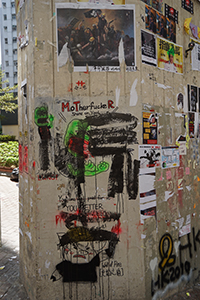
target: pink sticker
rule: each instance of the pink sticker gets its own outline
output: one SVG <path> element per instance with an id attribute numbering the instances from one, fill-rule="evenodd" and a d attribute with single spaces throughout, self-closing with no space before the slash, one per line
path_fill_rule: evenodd
<path id="1" fill-rule="evenodd" d="M 171 179 L 171 171 L 169 170 L 170 171 L 166 171 L 166 176 L 167 180 Z"/>
<path id="2" fill-rule="evenodd" d="M 189 175 L 190 173 L 190 168 L 188 167 L 186 167 L 185 171 L 186 175 Z"/>

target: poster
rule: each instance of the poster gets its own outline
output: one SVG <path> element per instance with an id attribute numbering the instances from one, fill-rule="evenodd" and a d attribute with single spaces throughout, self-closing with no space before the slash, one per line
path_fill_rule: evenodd
<path id="1" fill-rule="evenodd" d="M 190 138 L 194 138 L 195 136 L 195 113 L 189 112 L 191 113 L 188 113 L 189 130 L 189 134 Z"/>
<path id="2" fill-rule="evenodd" d="M 107 6 L 102 9 L 98 6 L 87 6 L 81 7 L 76 4 L 68 3 L 56 5 L 57 11 L 57 36 L 58 58 L 58 69 L 63 66 L 69 61 L 74 63 L 74 71 L 87 71 L 87 65 L 89 71 L 120 71 L 119 52 L 124 58 L 128 70 L 134 70 L 135 66 L 135 58 L 134 21 L 134 5 L 129 5 L 125 7 L 120 6 Z M 124 52 L 120 53 L 119 48 Z"/>
<path id="3" fill-rule="evenodd" d="M 177 167 L 180 165 L 179 156 L 179 148 L 175 146 L 171 146 L 167 147 L 162 147 L 162 168 L 164 169 L 168 168 Z"/>
<path id="4" fill-rule="evenodd" d="M 154 33 L 156 33 L 156 11 L 152 8 L 146 5 L 145 8 L 145 28 L 149 30 Z"/>
<path id="5" fill-rule="evenodd" d="M 157 144 L 157 119 L 156 114 L 149 112 L 143 112 L 143 144 Z"/>
<path id="6" fill-rule="evenodd" d="M 106 5 L 104 4 L 119 5 L 125 5 L 125 0 L 77 0 L 78 3 L 86 3 L 97 4 L 101 4 Z"/>
<path id="7" fill-rule="evenodd" d="M 152 7 L 162 13 L 163 11 L 163 0 L 140 0 L 142 1 L 146 4 Z"/>
<path id="8" fill-rule="evenodd" d="M 142 59 L 142 63 L 148 64 L 153 66 L 157 66 L 156 49 L 156 37 L 155 35 L 145 31 L 141 30 L 141 41 Z"/>
<path id="9" fill-rule="evenodd" d="M 172 7 L 165 3 L 165 14 L 166 18 L 170 18 L 168 19 L 172 20 L 178 24 L 178 11 L 176 10 Z"/>
<path id="10" fill-rule="evenodd" d="M 190 0 L 182 0 L 182 8 L 183 8 L 192 14 L 193 14 L 193 2 Z"/>
<path id="11" fill-rule="evenodd" d="M 182 93 L 179 93 L 177 96 L 177 106 L 178 110 L 183 110 L 184 106 L 184 97 Z"/>
<path id="12" fill-rule="evenodd" d="M 199 42 L 192 40 L 195 44 L 195 45 L 192 51 L 191 52 L 192 68 L 192 70 L 195 70 L 200 71 L 200 42 Z"/>
<path id="13" fill-rule="evenodd" d="M 197 112 L 197 90 L 198 90 L 196 86 L 190 85 L 192 86 L 188 85 L 188 111 L 195 112 Z"/>
<path id="14" fill-rule="evenodd" d="M 183 48 L 180 46 L 166 40 L 157 37 L 157 66 L 161 69 L 179 74 L 183 74 Z"/>
<path id="15" fill-rule="evenodd" d="M 145 6 L 145 28 L 153 32 L 164 38 L 168 39 L 168 40 L 173 42 L 176 43 L 176 24 L 174 20 L 172 19 L 167 18 L 162 14 L 156 11 L 148 6 Z"/>
<path id="16" fill-rule="evenodd" d="M 141 219 L 143 220 L 153 216 L 157 217 L 156 216 L 156 196 L 155 181 L 155 177 L 156 173 L 155 172 L 155 168 L 151 168 L 148 170 L 145 169 L 145 172 L 140 172 L 139 179 L 140 202 L 140 207 Z"/>
<path id="17" fill-rule="evenodd" d="M 155 167 L 161 167 L 161 146 L 159 145 L 139 145 L 139 151 L 140 169 L 148 168 L 147 169 Z"/>

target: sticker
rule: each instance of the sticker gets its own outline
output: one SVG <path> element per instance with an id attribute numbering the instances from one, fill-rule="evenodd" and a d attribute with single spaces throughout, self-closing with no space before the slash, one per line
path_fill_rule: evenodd
<path id="1" fill-rule="evenodd" d="M 170 147 L 162 147 L 162 167 L 163 169 L 177 167 L 180 165 L 179 154 L 179 148 L 175 147 L 177 146 L 174 146 Z"/>
<path id="2" fill-rule="evenodd" d="M 149 64 L 147 65 L 157 66 L 156 48 L 156 37 L 155 35 L 145 31 L 141 30 L 141 41 L 142 59 L 142 63 Z"/>
<path id="3" fill-rule="evenodd" d="M 186 141 L 180 141 L 179 144 L 180 144 L 179 149 L 179 154 L 182 155 L 186 155 L 187 154 L 186 147 Z"/>

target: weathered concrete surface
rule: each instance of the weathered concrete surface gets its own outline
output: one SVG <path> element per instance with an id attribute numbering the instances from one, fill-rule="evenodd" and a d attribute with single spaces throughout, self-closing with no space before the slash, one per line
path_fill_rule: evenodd
<path id="1" fill-rule="evenodd" d="M 190 40 L 184 29 L 184 21 L 192 15 L 182 7 L 179 1 L 166 1 L 178 11 L 178 23 L 176 27 L 176 45 L 161 39 L 161 35 L 156 35 L 159 50 L 156 59 L 159 65 L 153 66 L 142 63 L 141 46 L 141 30 L 145 30 L 145 17 L 148 23 L 148 14 L 145 15 L 145 4 L 141 1 L 131 1 L 134 6 L 120 7 L 120 12 L 115 4 L 112 9 L 99 6 L 106 13 L 106 18 L 120 30 L 124 43 L 118 40 L 120 67 L 116 72 L 112 70 L 93 72 L 88 51 L 84 54 L 88 63 L 83 67 L 77 56 L 83 57 L 84 49 L 92 49 L 94 40 L 89 37 L 94 19 L 98 23 L 99 13 L 88 21 L 86 16 L 92 6 L 83 7 L 63 1 L 56 7 L 57 1 L 26 1 L 18 11 L 18 33 L 24 35 L 26 43 L 19 45 L 19 120 L 21 118 L 19 139 L 20 145 L 20 238 L 21 276 L 31 299 L 65 299 L 68 294 L 70 299 L 148 300 L 158 298 L 161 294 L 166 298 L 182 289 L 185 283 L 198 283 L 200 268 L 199 249 L 200 245 L 199 210 L 200 187 L 199 168 L 199 138 L 197 134 L 199 123 L 199 103 L 198 93 L 200 85 L 199 71 L 192 70 L 190 51 L 187 59 L 184 54 Z M 126 55 L 130 50 L 133 39 L 133 26 L 130 33 L 125 26 L 134 18 L 134 50 L 136 67 L 134 71 L 128 71 L 122 54 L 125 41 L 129 41 Z M 76 34 L 81 28 L 83 22 L 89 28 L 87 44 L 77 45 Z M 195 1 L 192 23 L 199 26 L 200 4 Z M 176 70 L 173 64 L 169 70 L 168 58 L 176 54 Z M 61 50 L 67 58 L 69 47 L 71 52 L 67 62 L 60 61 Z M 100 48 L 105 46 L 103 29 L 100 34 Z M 184 140 L 183 153 L 177 140 L 181 136 Z M 119 26 L 120 13 L 127 20 Z M 143 147 L 153 143 L 147 155 Z M 191 90 L 197 91 L 194 105 Z M 157 165 L 155 157 L 164 157 Z"/>

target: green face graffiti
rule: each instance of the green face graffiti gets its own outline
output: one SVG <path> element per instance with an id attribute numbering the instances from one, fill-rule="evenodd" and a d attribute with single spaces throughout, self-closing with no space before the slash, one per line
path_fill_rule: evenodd
<path id="1" fill-rule="evenodd" d="M 35 109 L 34 116 L 35 121 L 36 125 L 40 127 L 43 126 L 48 126 L 52 128 L 53 127 L 53 123 L 54 117 L 53 115 L 48 115 L 48 107 L 44 106 L 40 106 Z"/>

